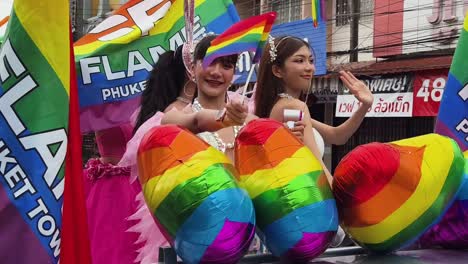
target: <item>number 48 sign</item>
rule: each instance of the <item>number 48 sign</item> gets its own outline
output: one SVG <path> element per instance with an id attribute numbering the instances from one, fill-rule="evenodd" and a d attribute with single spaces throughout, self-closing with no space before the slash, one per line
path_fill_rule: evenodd
<path id="1" fill-rule="evenodd" d="M 446 83 L 448 74 L 448 70 L 444 70 L 442 71 L 426 71 L 415 75 L 413 87 L 413 101 L 414 105 L 413 112 L 413 116 L 436 116 L 438 112 L 439 107 L 442 97 Z"/>
<path id="2" fill-rule="evenodd" d="M 425 79 L 420 87 L 417 92 L 416 97 L 420 97 L 424 99 L 424 102 L 429 102 L 430 99 L 434 102 L 440 102 L 445 87 L 446 81 L 445 77 L 441 77 L 434 80 L 429 79 Z"/>

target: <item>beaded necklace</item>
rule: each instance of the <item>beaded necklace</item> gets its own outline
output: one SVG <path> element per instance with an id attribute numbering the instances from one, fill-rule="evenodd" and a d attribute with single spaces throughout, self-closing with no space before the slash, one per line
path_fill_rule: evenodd
<path id="1" fill-rule="evenodd" d="M 227 143 L 223 141 L 217 132 L 205 132 L 212 134 L 212 135 L 216 142 L 218 147 L 216 148 L 223 153 L 230 149 L 234 148 L 234 142 L 227 142 Z M 194 112 L 198 112 L 204 109 L 201 105 L 198 100 L 198 98 L 195 98 L 193 103 L 192 105 L 192 109 Z M 234 138 L 236 138 L 242 126 L 233 126 L 234 136 Z"/>
<path id="2" fill-rule="evenodd" d="M 294 99 L 294 97 L 286 93 L 281 93 L 277 95 L 281 98 L 291 99 Z"/>

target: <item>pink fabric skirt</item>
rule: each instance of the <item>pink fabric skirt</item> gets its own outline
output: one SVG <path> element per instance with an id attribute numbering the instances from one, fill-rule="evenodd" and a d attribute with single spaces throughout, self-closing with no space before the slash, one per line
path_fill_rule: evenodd
<path id="1" fill-rule="evenodd" d="M 137 194 L 141 192 L 141 187 L 136 180 L 132 185 L 129 180 L 130 169 L 125 167 L 120 167 L 109 164 L 104 164 L 98 159 L 90 159 L 86 165 L 84 171 L 85 190 L 88 221 L 90 242 L 92 259 L 92 264 L 133 264 L 137 258 L 137 249 L 142 246 L 137 244 L 139 234 L 127 231 L 138 222 L 127 218 L 137 210 L 138 204 L 135 198 Z"/>

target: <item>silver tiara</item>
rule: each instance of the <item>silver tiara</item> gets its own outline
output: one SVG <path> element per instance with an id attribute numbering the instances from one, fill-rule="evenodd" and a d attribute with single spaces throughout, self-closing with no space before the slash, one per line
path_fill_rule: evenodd
<path id="1" fill-rule="evenodd" d="M 271 63 L 275 62 L 275 61 L 277 57 L 277 49 L 279 45 L 282 41 L 293 37 L 288 36 L 284 37 L 281 38 L 275 46 L 275 44 L 274 42 L 275 38 L 270 35 L 268 40 L 270 47 L 269 51 L 270 57 L 270 61 Z"/>
<path id="2" fill-rule="evenodd" d="M 277 50 L 274 42 L 274 38 L 270 35 L 269 34 L 268 40 L 270 47 L 269 51 L 270 57 L 270 62 L 273 63 L 276 59 L 277 54 Z"/>

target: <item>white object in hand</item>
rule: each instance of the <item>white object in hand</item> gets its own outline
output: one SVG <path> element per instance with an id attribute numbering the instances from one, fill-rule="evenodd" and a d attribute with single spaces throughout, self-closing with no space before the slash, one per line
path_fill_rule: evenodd
<path id="1" fill-rule="evenodd" d="M 283 119 L 284 121 L 290 129 L 294 127 L 294 124 L 297 120 L 298 121 L 302 120 L 303 114 L 304 113 L 300 110 L 292 109 L 285 109 L 283 113 Z"/>
<path id="2" fill-rule="evenodd" d="M 295 122 L 298 121 L 302 120 L 303 116 L 303 112 L 301 110 L 291 109 L 284 109 L 283 114 L 283 119 L 284 121 L 287 125 L 289 129 L 290 129 L 294 128 Z M 323 138 L 318 131 L 314 128 L 313 129 L 314 137 L 319 151 L 321 156 L 319 157 L 323 158 L 324 153 L 325 149 L 325 144 Z"/>

